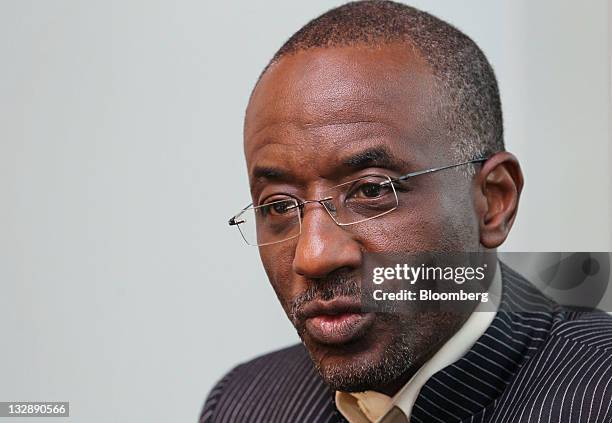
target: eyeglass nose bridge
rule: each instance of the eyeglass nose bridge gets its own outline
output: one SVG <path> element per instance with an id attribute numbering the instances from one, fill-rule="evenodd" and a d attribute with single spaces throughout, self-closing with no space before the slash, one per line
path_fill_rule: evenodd
<path id="1" fill-rule="evenodd" d="M 332 219 L 338 226 L 341 226 L 334 215 L 337 211 L 337 206 L 333 203 L 334 197 L 328 196 L 321 199 L 315 200 L 303 200 L 299 201 L 298 205 L 300 213 L 300 219 L 303 220 L 304 216 L 304 207 L 306 204 L 317 203 L 321 205 Z M 325 202 L 333 204 L 333 210 L 331 210 Z"/>

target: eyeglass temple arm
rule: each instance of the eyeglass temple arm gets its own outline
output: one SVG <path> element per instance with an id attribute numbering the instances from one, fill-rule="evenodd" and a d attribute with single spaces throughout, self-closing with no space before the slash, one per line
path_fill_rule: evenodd
<path id="1" fill-rule="evenodd" d="M 235 215 L 230 218 L 228 222 L 229 226 L 235 226 L 245 222 L 244 220 L 237 220 L 238 217 L 246 210 L 254 204 L 252 203 L 251 203 L 245 207 L 239 212 Z"/>
<path id="2" fill-rule="evenodd" d="M 472 160 L 456 164 L 449 165 L 418 171 L 406 174 L 396 178 L 391 179 L 391 182 L 403 181 L 412 177 L 439 171 L 451 168 L 462 166 L 467 164 L 483 162 L 489 158 L 478 158 Z"/>

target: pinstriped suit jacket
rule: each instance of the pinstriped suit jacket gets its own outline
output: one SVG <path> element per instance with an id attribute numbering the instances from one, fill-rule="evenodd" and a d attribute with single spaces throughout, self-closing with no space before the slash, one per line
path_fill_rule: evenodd
<path id="1" fill-rule="evenodd" d="M 561 307 L 544 296 L 521 276 L 502 264 L 502 299 L 500 309 L 489 328 L 465 356 L 437 373 L 424 385 L 414 406 L 410 422 L 612 422 L 612 317 L 600 311 L 579 311 Z M 333 393 L 318 376 L 304 347 L 300 344 L 255 359 L 234 368 L 211 391 L 201 414 L 200 423 L 254 422 L 347 422 L 336 409 Z"/>

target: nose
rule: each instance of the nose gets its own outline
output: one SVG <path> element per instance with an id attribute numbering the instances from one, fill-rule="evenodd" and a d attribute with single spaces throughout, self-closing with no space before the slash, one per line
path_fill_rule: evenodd
<path id="1" fill-rule="evenodd" d="M 319 279 L 341 268 L 356 269 L 361 265 L 362 255 L 360 244 L 356 241 L 351 233 L 335 223 L 322 205 L 315 203 L 304 206 L 303 210 L 302 229 L 296 247 L 293 263 L 293 271 L 307 279 Z"/>

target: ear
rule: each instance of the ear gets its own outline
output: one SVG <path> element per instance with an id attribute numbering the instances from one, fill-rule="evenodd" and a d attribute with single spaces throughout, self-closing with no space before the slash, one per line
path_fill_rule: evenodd
<path id="1" fill-rule="evenodd" d="M 515 156 L 507 152 L 498 152 L 483 163 L 481 170 L 474 178 L 475 188 L 475 204 L 479 222 L 480 243 L 485 247 L 491 249 L 496 248 L 504 242 L 508 235 L 515 219 L 518 208 L 519 199 L 523 186 L 523 177 L 518 160 Z"/>

